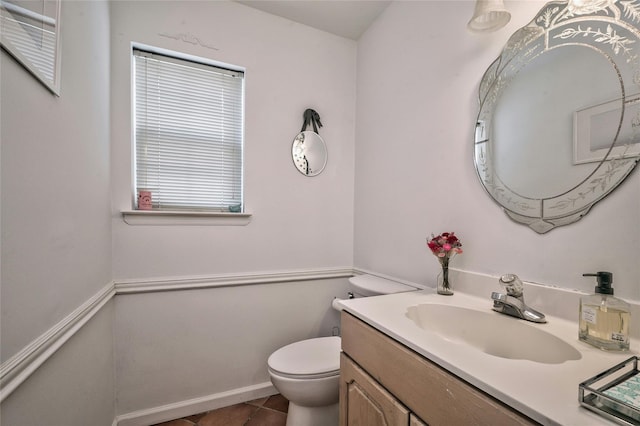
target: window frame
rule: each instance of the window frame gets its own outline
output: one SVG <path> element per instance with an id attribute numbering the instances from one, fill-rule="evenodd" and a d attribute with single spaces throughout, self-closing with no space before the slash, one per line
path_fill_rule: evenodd
<path id="1" fill-rule="evenodd" d="M 251 214 L 246 212 L 244 166 L 244 150 L 245 82 L 246 72 L 245 68 L 197 56 L 138 43 L 131 43 L 129 51 L 131 78 L 130 88 L 131 92 L 131 149 L 130 153 L 131 165 L 131 209 L 121 211 L 125 222 L 132 225 L 149 224 L 169 225 L 173 224 L 220 225 L 228 224 L 233 225 L 245 225 L 250 222 Z M 136 62 L 134 50 L 139 50 L 197 64 L 225 69 L 243 74 L 241 123 L 240 130 L 241 134 L 240 177 L 241 210 L 237 212 L 226 211 L 221 208 L 204 209 L 199 207 L 175 209 L 158 209 L 146 210 L 138 209 L 136 200 L 138 191 L 137 184 L 136 155 L 136 93 L 135 70 Z"/>

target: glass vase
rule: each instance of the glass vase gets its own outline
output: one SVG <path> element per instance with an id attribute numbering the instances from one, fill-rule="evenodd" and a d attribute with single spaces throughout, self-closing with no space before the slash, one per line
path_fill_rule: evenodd
<path id="1" fill-rule="evenodd" d="M 437 277 L 437 293 L 443 295 L 454 295 L 449 279 L 449 257 L 445 258 L 440 258 L 441 270 Z"/>

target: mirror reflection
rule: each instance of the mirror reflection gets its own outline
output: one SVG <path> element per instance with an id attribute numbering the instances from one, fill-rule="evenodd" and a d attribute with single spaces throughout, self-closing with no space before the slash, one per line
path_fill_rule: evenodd
<path id="1" fill-rule="evenodd" d="M 60 82 L 59 34 L 60 30 L 60 0 L 0 0 L 0 45 L 50 90 L 55 94 L 59 96 Z"/>
<path id="2" fill-rule="evenodd" d="M 295 167 L 303 174 L 307 176 L 315 176 L 321 173 L 325 168 L 327 161 L 327 152 L 325 143 L 319 134 L 312 131 L 301 131 L 294 139 L 292 147 L 292 156 Z"/>
<path id="3" fill-rule="evenodd" d="M 628 4 L 624 7 L 638 9 L 636 14 L 626 13 L 616 4 L 603 4 L 579 11 L 573 3 L 552 2 L 546 5 L 529 25 L 517 31 L 508 42 L 499 58 L 489 67 L 480 84 L 480 110 L 476 126 L 475 149 L 476 169 L 483 185 L 489 194 L 511 218 L 530 227 L 540 233 L 574 222 L 584 216 L 592 206 L 613 190 L 632 170 L 640 157 L 640 64 L 638 56 L 640 45 L 640 5 Z"/>
<path id="4" fill-rule="evenodd" d="M 548 198 L 567 191 L 590 175 L 598 164 L 574 165 L 572 144 L 573 124 L 573 113 L 587 105 L 596 105 L 619 97 L 621 89 L 614 67 L 600 54 L 584 47 L 570 45 L 557 48 L 535 58 L 525 65 L 509 86 L 504 89 L 494 111 L 494 126 L 495 172 L 503 182 L 507 182 L 514 192 L 536 198 Z M 603 134 L 614 135 L 620 118 L 620 110 L 618 116 L 599 127 Z M 593 75 L 598 75 L 598 85 L 593 85 Z"/>

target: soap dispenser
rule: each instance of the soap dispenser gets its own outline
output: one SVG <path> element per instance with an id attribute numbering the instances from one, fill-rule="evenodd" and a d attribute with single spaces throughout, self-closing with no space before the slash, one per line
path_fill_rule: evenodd
<path id="1" fill-rule="evenodd" d="M 629 349 L 630 306 L 625 302 L 613 296 L 614 291 L 611 285 L 613 280 L 613 273 L 601 271 L 596 273 L 586 273 L 582 276 L 594 276 L 598 280 L 595 289 L 595 294 L 582 297 L 580 301 L 579 322 L 579 339 L 600 349 L 612 351 L 621 351 Z"/>

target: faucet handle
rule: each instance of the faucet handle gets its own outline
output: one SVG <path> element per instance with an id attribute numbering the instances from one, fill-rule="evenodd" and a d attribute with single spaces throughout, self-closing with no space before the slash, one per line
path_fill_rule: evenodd
<path id="1" fill-rule="evenodd" d="M 515 297 L 521 297 L 523 294 L 524 287 L 522 282 L 517 275 L 513 274 L 505 274 L 500 277 L 499 282 L 501 285 L 505 286 L 508 295 Z"/>

